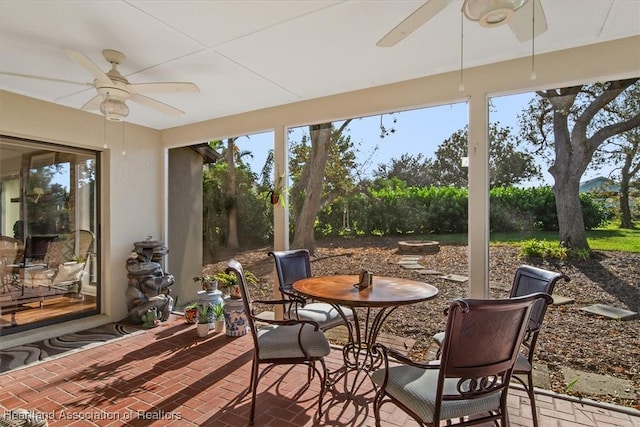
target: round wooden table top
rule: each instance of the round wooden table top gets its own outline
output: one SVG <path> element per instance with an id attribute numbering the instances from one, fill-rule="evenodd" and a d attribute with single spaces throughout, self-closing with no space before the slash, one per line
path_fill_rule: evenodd
<path id="1" fill-rule="evenodd" d="M 379 276 L 373 276 L 373 285 L 363 289 L 358 289 L 357 284 L 359 280 L 359 275 L 336 275 L 334 276 L 320 276 L 303 279 L 295 282 L 292 287 L 301 294 L 311 298 L 334 304 L 356 307 L 378 307 L 395 306 L 415 303 L 428 300 L 436 296 L 438 292 L 437 288 L 426 283 L 407 279 Z"/>

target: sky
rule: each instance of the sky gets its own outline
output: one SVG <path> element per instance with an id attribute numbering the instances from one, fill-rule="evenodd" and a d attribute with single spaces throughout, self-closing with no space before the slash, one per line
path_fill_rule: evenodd
<path id="1" fill-rule="evenodd" d="M 348 129 L 353 143 L 360 143 L 358 157 L 361 162 L 369 158 L 370 163 L 369 170 L 376 170 L 379 164 L 389 164 L 392 158 L 398 159 L 404 153 L 416 155 L 422 153 L 424 158 L 432 158 L 437 147 L 459 129 L 464 128 L 468 121 L 467 103 L 458 103 L 420 109 L 405 111 L 394 114 L 397 122 L 392 123 L 392 116 L 387 114 L 382 117 L 385 128 L 395 128 L 395 133 L 380 138 L 380 115 L 351 120 Z M 512 127 L 512 135 L 517 136 L 519 132 L 517 116 L 536 94 L 530 93 L 491 98 L 494 107 L 490 113 L 490 122 L 499 122 L 501 127 Z M 253 159 L 248 160 L 253 172 L 259 173 L 263 166 L 269 149 L 273 147 L 273 132 L 251 135 L 247 138 L 239 138 L 236 142 L 241 150 L 252 151 Z M 552 184 L 554 179 L 546 172 L 548 165 L 538 162 L 544 179 L 524 183 L 524 186 Z M 308 127 L 295 129 L 291 137 L 299 141 L 301 132 L 308 133 Z M 603 174 L 602 171 L 587 171 L 583 177 L 583 181 Z"/>

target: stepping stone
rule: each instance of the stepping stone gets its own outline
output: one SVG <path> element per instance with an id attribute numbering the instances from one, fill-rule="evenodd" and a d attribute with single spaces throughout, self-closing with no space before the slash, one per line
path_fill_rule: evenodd
<path id="1" fill-rule="evenodd" d="M 567 297 L 559 295 L 552 295 L 553 301 L 553 305 L 562 305 L 571 304 L 575 302 L 574 299 Z"/>
<path id="2" fill-rule="evenodd" d="M 632 399 L 636 397 L 633 384 L 630 380 L 623 379 L 607 375 L 595 374 L 577 370 L 567 367 L 562 367 L 561 369 L 566 385 L 570 384 L 574 381 L 576 382 L 566 392 L 572 392 L 588 394 L 617 396 L 628 399 Z"/>
<path id="3" fill-rule="evenodd" d="M 619 320 L 630 320 L 635 318 L 639 313 L 631 311 L 613 307 L 600 304 L 596 304 L 579 309 L 587 312 L 605 317 L 612 319 Z"/>
<path id="4" fill-rule="evenodd" d="M 416 272 L 423 275 L 442 275 L 442 273 L 438 271 L 434 270 L 417 270 Z"/>
<path id="5" fill-rule="evenodd" d="M 396 263 L 399 265 L 411 265 L 419 263 L 416 261 L 418 260 L 401 260 Z"/>
<path id="6" fill-rule="evenodd" d="M 497 283 L 493 282 L 491 283 L 490 284 L 490 288 L 493 288 L 498 289 L 504 291 L 510 291 L 512 284 L 508 283 L 510 284 L 502 283 L 503 282 Z"/>
<path id="7" fill-rule="evenodd" d="M 448 275 L 440 276 L 439 278 L 452 281 L 459 282 L 465 282 L 469 279 L 465 276 L 463 276 L 454 274 L 450 274 Z"/>
<path id="8" fill-rule="evenodd" d="M 401 257 L 400 261 L 406 260 L 411 261 L 416 261 L 423 257 L 416 255 L 412 255 L 414 256 L 409 255 L 405 255 Z"/>
<path id="9" fill-rule="evenodd" d="M 419 269 L 423 269 L 426 268 L 422 265 L 418 264 L 403 264 L 402 267 L 408 269 L 413 269 L 417 270 Z"/>
<path id="10" fill-rule="evenodd" d="M 547 365 L 542 363 L 534 363 L 532 373 L 533 377 L 533 381 L 534 387 L 543 389 L 548 390 L 552 389 L 549 370 Z M 526 375 L 520 375 L 520 378 L 524 379 L 526 384 Z M 511 384 L 520 384 L 516 381 L 512 381 Z"/>

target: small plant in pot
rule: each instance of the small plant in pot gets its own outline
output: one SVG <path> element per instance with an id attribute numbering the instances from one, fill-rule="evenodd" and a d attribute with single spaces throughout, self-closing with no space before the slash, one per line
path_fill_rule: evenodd
<path id="1" fill-rule="evenodd" d="M 202 284 L 202 290 L 209 292 L 213 291 L 217 289 L 217 284 L 216 279 L 214 275 L 203 274 L 203 275 L 193 277 L 193 281 L 196 282 L 201 282 Z"/>
<path id="2" fill-rule="evenodd" d="M 192 303 L 184 307 L 184 315 L 185 321 L 186 323 L 195 324 L 197 320 L 198 316 L 198 306 L 196 303 Z"/>
<path id="3" fill-rule="evenodd" d="M 207 335 L 210 328 L 208 324 L 213 323 L 213 304 L 207 303 L 199 306 L 198 318 L 198 322 L 196 326 L 198 336 L 203 337 Z"/>
<path id="4" fill-rule="evenodd" d="M 267 194 L 269 198 L 270 203 L 274 206 L 280 204 L 286 208 L 286 194 L 288 190 L 283 181 L 284 179 L 284 173 L 283 175 L 278 176 L 273 187 Z"/>
<path id="5" fill-rule="evenodd" d="M 223 304 L 214 304 L 212 310 L 214 321 L 214 330 L 216 333 L 220 333 L 224 332 L 224 327 L 225 323 L 224 316 L 224 308 Z"/>
<path id="6" fill-rule="evenodd" d="M 217 272 L 214 276 L 217 281 L 219 289 L 226 293 L 229 297 L 234 298 L 241 298 L 240 290 L 237 282 L 237 278 L 235 274 L 231 273 L 221 272 Z M 257 277 L 252 273 L 248 271 L 245 271 L 245 278 L 249 284 L 257 284 Z"/>

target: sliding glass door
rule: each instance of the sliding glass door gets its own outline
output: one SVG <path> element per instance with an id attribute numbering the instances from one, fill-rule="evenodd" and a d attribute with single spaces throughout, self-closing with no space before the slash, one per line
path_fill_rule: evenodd
<path id="1" fill-rule="evenodd" d="M 0 331 L 2 335 L 89 315 L 99 312 L 98 233 L 99 152 L 4 137 L 0 141 L 0 205 L 2 214 L 0 220 L 0 271 L 2 283 L 0 290 Z"/>

